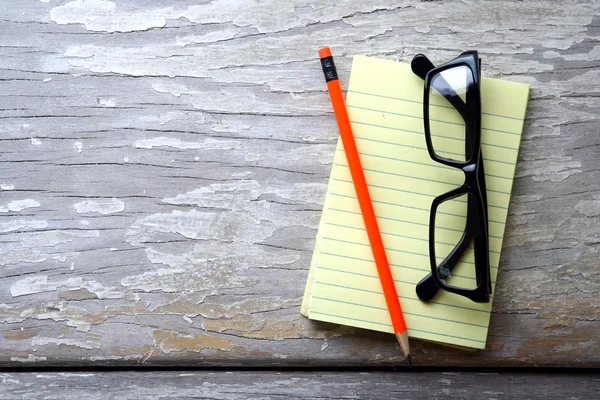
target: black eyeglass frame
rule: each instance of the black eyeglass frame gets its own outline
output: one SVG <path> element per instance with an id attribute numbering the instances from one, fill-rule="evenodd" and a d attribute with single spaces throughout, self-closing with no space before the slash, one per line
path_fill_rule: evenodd
<path id="1" fill-rule="evenodd" d="M 481 150 L 481 109 L 480 86 L 480 61 L 477 51 L 469 51 L 463 53 L 455 59 L 436 67 L 422 54 L 415 56 L 412 63 L 413 72 L 424 79 L 423 114 L 425 138 L 429 155 L 435 161 L 447 166 L 462 170 L 465 175 L 465 180 L 462 186 L 434 198 L 431 206 L 429 226 L 429 247 L 431 271 L 417 286 L 417 294 L 421 300 L 428 301 L 436 294 L 439 288 L 466 297 L 475 302 L 488 303 L 492 292 L 489 259 L 488 224 L 487 219 L 487 198 Z M 443 87 L 433 87 L 451 103 L 465 122 L 465 149 L 466 161 L 459 161 L 439 156 L 433 147 L 429 116 L 429 94 L 431 93 L 433 80 L 441 78 Z M 466 194 L 468 196 L 467 205 L 467 219 L 464 232 L 459 242 L 448 256 L 438 265 L 435 250 L 435 225 L 438 206 L 444 202 Z M 445 280 L 456 265 L 472 240 L 474 242 L 476 286 L 473 290 L 447 284 Z M 443 78 L 441 72 L 464 65 L 470 70 L 472 79 L 466 93 L 466 103 Z"/>

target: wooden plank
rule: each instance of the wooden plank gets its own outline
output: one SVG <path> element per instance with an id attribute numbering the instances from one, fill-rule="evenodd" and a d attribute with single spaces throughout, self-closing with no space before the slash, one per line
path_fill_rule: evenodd
<path id="1" fill-rule="evenodd" d="M 599 376 L 587 375 L 519 373 L 454 373 L 430 372 L 419 374 L 409 373 L 359 372 L 242 372 L 187 372 L 78 372 L 0 373 L 0 379 L 3 388 L 0 399 L 26 398 L 31 399 L 59 398 L 64 399 L 128 399 L 151 398 L 212 399 L 271 399 L 275 398 L 308 399 L 404 398 L 423 399 L 460 398 L 466 400 L 532 399 L 557 400 L 569 399 L 573 400 L 594 398 L 600 388 Z"/>
<path id="2" fill-rule="evenodd" d="M 153 6 L 141 1 L 80 0 L 53 2 L 15 2 L 1 9 L 0 97 L 0 365 L 386 365 L 402 363 L 392 336 L 313 322 L 300 317 L 299 309 L 337 136 L 316 53 L 318 45 L 331 45 L 343 84 L 347 85 L 352 55 L 363 54 L 403 61 L 422 51 L 437 63 L 454 57 L 463 49 L 477 47 L 483 58 L 483 75 L 531 83 L 531 97 L 511 204 L 487 349 L 475 354 L 419 342 L 412 345 L 416 365 L 600 366 L 600 273 L 598 269 L 600 197 L 598 120 L 600 3 L 575 1 L 497 2 L 351 1 L 309 6 L 306 1 L 216 2 L 192 6 L 169 0 Z"/>

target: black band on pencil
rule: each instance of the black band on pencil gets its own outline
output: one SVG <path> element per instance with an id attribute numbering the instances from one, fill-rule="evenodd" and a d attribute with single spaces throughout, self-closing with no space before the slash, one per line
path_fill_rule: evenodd
<path id="1" fill-rule="evenodd" d="M 328 56 L 320 59 L 322 67 L 326 82 L 339 79 L 338 78 L 338 77 L 335 65 L 332 56 Z"/>

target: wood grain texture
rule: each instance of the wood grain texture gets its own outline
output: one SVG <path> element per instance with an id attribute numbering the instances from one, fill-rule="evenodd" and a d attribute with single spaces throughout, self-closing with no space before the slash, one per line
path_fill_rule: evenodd
<path id="1" fill-rule="evenodd" d="M 559 366 L 600 366 L 600 272 L 598 265 L 600 237 L 599 121 L 600 103 L 600 3 L 592 1 L 376 1 L 238 0 L 142 2 L 97 0 L 14 2 L 0 10 L 0 366 L 59 365 L 388 365 L 403 362 L 392 336 L 309 321 L 298 314 L 337 136 L 316 52 L 320 45 L 331 45 L 344 87 L 347 83 L 353 55 L 362 54 L 407 62 L 420 51 L 437 63 L 455 57 L 462 49 L 477 48 L 483 57 L 483 75 L 531 83 L 531 95 L 510 208 L 487 349 L 474 354 L 425 343 L 412 343 L 416 365 Z"/>
<path id="2" fill-rule="evenodd" d="M 505 399 L 583 400 L 594 398 L 600 388 L 600 378 L 591 375 L 541 374 L 449 373 L 430 372 L 421 374 L 405 373 L 347 373 L 325 372 L 316 373 L 302 372 L 135 372 L 113 373 L 109 372 L 19 373 L 0 373 L 3 390 L 0 399 L 12 399 L 16 398 L 39 399 L 57 398 L 78 400 L 83 398 L 92 400 L 117 398 L 125 400 L 146 398 L 161 399 L 282 399 L 374 399 L 389 398 L 428 399 L 500 400 Z"/>

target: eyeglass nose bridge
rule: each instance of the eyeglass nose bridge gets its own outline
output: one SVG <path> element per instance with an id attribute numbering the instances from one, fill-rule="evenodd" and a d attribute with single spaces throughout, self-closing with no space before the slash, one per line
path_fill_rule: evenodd
<path id="1" fill-rule="evenodd" d="M 465 176 L 465 181 L 464 186 L 475 189 L 479 187 L 479 177 L 477 171 L 477 167 L 476 163 L 470 163 L 465 165 L 461 168 Z"/>

